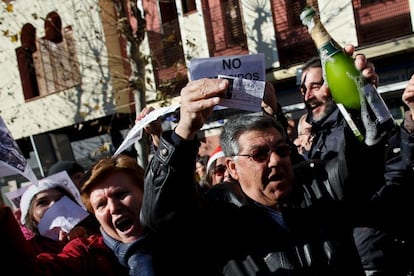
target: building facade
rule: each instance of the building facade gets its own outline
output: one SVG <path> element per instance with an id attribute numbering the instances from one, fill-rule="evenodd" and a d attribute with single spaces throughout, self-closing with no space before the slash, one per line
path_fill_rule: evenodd
<path id="1" fill-rule="evenodd" d="M 1 2 L 1 16 L 2 34 L 0 38 L 0 71 L 0 115 L 14 138 L 39 177 L 45 176 L 49 167 L 58 160 L 76 160 L 86 167 L 97 158 L 111 150 L 113 137 L 119 137 L 135 123 L 135 96 L 130 84 L 131 68 L 127 52 L 128 42 L 118 31 L 119 15 L 113 2 L 106 0 L 66 1 L 42 0 L 27 1 L 21 0 L 11 0 Z"/>
<path id="2" fill-rule="evenodd" d="M 277 96 L 287 117 L 297 120 L 303 111 L 302 99 L 298 90 L 297 77 L 301 67 L 309 58 L 317 55 L 317 50 L 307 30 L 300 21 L 300 13 L 308 4 L 318 9 L 323 23 L 334 39 L 342 46 L 353 44 L 358 52 L 362 52 L 373 62 L 380 77 L 379 90 L 389 106 L 396 120 L 402 119 L 403 108 L 400 97 L 407 81 L 414 72 L 414 41 L 412 20 L 414 13 L 414 5 L 412 0 L 340 0 L 336 1 L 322 0 L 275 0 L 271 1 L 249 0 L 181 0 L 179 1 L 141 1 L 146 15 L 148 37 L 155 81 L 161 92 L 175 98 L 188 79 L 184 77 L 187 71 L 185 65 L 193 58 L 265 53 L 266 79 L 274 84 Z M 211 143 L 203 144 L 202 153 L 208 153 L 215 148 L 217 140 L 215 128 L 219 127 L 222 120 L 227 114 L 213 116 L 213 122 L 205 128 L 204 134 L 212 138 Z"/>
<path id="3" fill-rule="evenodd" d="M 118 31 L 118 12 L 110 0 L 63 1 L 35 0 L 28 2 L 24 0 L 2 1 L 2 21 L 3 35 L 0 39 L 1 77 L 0 76 L 1 116 L 24 153 L 42 171 L 46 172 L 50 165 L 60 159 L 75 159 L 86 167 L 103 154 L 111 152 L 134 123 L 137 100 L 131 88 L 131 65 L 128 60 L 129 43 Z M 145 19 L 145 38 L 140 49 L 145 65 L 145 104 L 159 107 L 179 102 L 179 91 L 189 80 L 187 65 L 192 58 L 198 58 L 265 53 L 266 79 L 274 84 L 278 99 L 288 117 L 296 121 L 303 112 L 302 99 L 298 91 L 297 76 L 299 69 L 307 59 L 317 55 L 317 51 L 306 29 L 301 23 L 299 15 L 306 5 L 311 4 L 318 9 L 322 21 L 332 36 L 340 45 L 353 44 L 373 62 L 380 77 L 379 90 L 397 119 L 402 118 L 403 108 L 400 97 L 407 81 L 414 72 L 414 39 L 413 28 L 414 4 L 413 0 L 245 0 L 142 0 L 135 3 Z M 199 150 L 203 154 L 209 154 L 218 143 L 217 135 L 229 111 L 223 110 L 213 116 L 202 132 L 206 141 Z M 55 26 L 61 23 L 60 34 L 47 34 L 46 21 Z M 131 26 L 136 28 L 139 23 L 128 16 Z M 166 122 L 166 128 L 170 123 L 170 117 Z M 60 20 L 56 21 L 56 13 Z"/>

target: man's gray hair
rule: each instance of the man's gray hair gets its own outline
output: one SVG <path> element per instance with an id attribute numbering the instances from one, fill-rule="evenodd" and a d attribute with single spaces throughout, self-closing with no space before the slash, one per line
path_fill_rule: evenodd
<path id="1" fill-rule="evenodd" d="M 248 131 L 264 131 L 270 128 L 274 128 L 279 131 L 282 135 L 285 140 L 286 138 L 286 134 L 283 127 L 281 123 L 277 121 L 271 116 L 265 114 L 259 113 L 253 113 L 249 114 L 240 114 L 229 117 L 227 121 L 224 125 L 222 131 L 220 135 L 220 143 L 225 156 L 234 156 L 239 154 L 239 147 L 238 140 L 240 136 L 244 133 Z"/>

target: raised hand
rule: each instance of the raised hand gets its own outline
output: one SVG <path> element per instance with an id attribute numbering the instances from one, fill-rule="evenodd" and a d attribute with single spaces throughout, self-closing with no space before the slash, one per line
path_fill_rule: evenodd
<path id="1" fill-rule="evenodd" d="M 375 71 L 375 67 L 373 63 L 368 61 L 365 55 L 363 54 L 357 54 L 355 57 L 355 67 L 362 72 L 363 77 L 369 82 L 376 87 L 377 87 L 379 79 L 378 75 Z M 355 50 L 354 46 L 350 44 L 347 44 L 344 48 L 345 52 L 352 56 Z"/>
<path id="2" fill-rule="evenodd" d="M 155 146 L 158 147 L 159 145 L 160 138 L 162 131 L 162 123 L 160 117 L 156 120 L 151 122 L 144 127 L 145 131 L 152 136 L 152 140 Z M 151 106 L 145 106 L 137 116 L 135 121 L 139 121 L 142 119 L 155 109 Z"/>
<path id="3" fill-rule="evenodd" d="M 212 112 L 215 105 L 219 104 L 220 100 L 219 95 L 225 91 L 229 84 L 227 79 L 211 79 L 205 78 L 189 82 L 181 91 L 180 119 L 175 130 L 176 134 L 182 138 L 188 140 L 192 140 L 195 136 L 197 132 L 203 125 L 206 121 L 208 117 Z"/>

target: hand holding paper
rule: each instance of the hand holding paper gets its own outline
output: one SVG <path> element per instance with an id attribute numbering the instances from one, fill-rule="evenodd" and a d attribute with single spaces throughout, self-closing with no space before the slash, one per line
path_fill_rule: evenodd
<path id="1" fill-rule="evenodd" d="M 68 234 L 75 226 L 90 214 L 78 205 L 67 197 L 65 196 L 51 206 L 44 214 L 38 226 L 40 234 L 44 236 L 48 237 L 54 240 L 59 240 L 59 232 L 63 231 Z"/>
<path id="2" fill-rule="evenodd" d="M 261 109 L 261 103 L 263 98 L 265 86 L 265 81 L 260 81 L 250 80 L 228 76 L 223 75 L 219 75 L 218 78 L 222 78 L 230 80 L 230 85 L 228 90 L 226 94 L 220 102 L 220 106 L 225 106 L 231 108 L 250 111 L 255 112 L 259 112 Z"/>
<path id="3" fill-rule="evenodd" d="M 131 129 L 122 143 L 113 155 L 113 157 L 117 156 L 125 150 L 130 146 L 141 139 L 142 135 L 142 131 L 145 126 L 151 122 L 158 119 L 159 117 L 175 111 L 179 106 L 178 104 L 174 105 L 157 109 L 151 112 L 146 116 L 142 119 L 137 122 L 136 122 L 135 126 Z"/>

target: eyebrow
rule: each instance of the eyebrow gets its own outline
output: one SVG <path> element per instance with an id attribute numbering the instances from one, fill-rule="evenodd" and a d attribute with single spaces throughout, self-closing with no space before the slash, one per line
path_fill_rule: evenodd
<path id="1" fill-rule="evenodd" d="M 305 84 L 307 76 L 307 74 L 305 74 L 303 81 L 301 83 L 300 87 L 301 91 L 300 91 L 302 95 L 306 95 L 307 89 Z"/>
<path id="2" fill-rule="evenodd" d="M 305 83 L 307 78 L 307 74 L 305 74 L 303 81 L 301 83 L 301 87 L 305 87 Z"/>
<path id="3" fill-rule="evenodd" d="M 319 85 L 323 85 L 324 81 L 323 79 L 318 82 L 312 82 L 309 84 L 313 85 L 315 84 Z"/>

